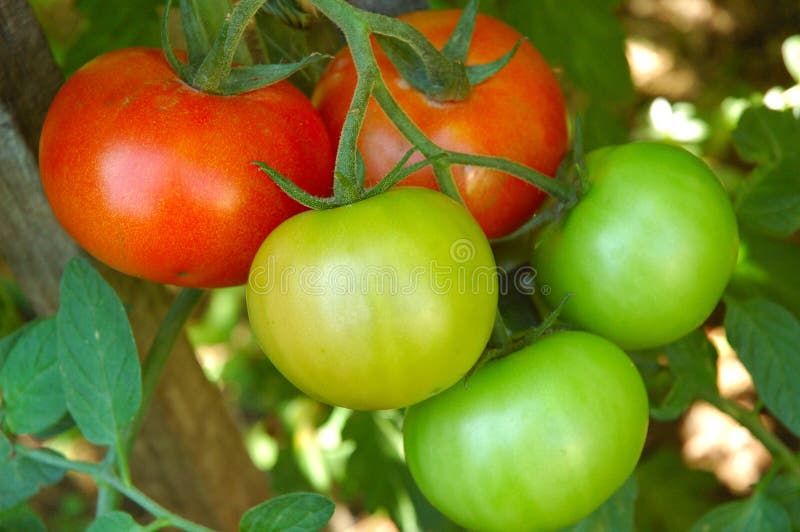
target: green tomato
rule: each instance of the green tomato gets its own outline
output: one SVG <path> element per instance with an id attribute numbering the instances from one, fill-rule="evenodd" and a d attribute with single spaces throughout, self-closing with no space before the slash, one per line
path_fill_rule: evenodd
<path id="1" fill-rule="evenodd" d="M 712 172 L 700 159 L 679 147 L 653 143 L 636 143 L 596 150 L 586 158 L 590 189 L 558 225 L 543 233 L 535 244 L 531 262 L 537 271 L 537 283 L 546 300 L 553 306 L 568 294 L 573 294 L 566 304 L 561 315 L 565 320 L 610 339 L 625 349 L 646 349 L 666 344 L 680 338 L 702 324 L 716 306 L 736 264 L 738 245 L 737 223 L 732 206 L 724 190 Z"/>
<path id="2" fill-rule="evenodd" d="M 470 529 L 485 531 L 555 530 L 579 521 L 599 506 L 622 485 L 634 469 L 642 450 L 648 424 L 648 401 L 644 385 L 633 363 L 617 346 L 602 338 L 585 332 L 557 332 L 506 357 L 487 363 L 465 382 L 408 409 L 403 428 L 406 459 L 414 480 L 431 503 L 455 522 Z"/>
<path id="3" fill-rule="evenodd" d="M 382 409 L 406 407 L 452 385 L 474 365 L 490 337 L 497 305 L 497 280 L 494 260 L 487 238 L 465 208 L 442 194 L 424 189 L 402 188 L 341 208 L 302 213 L 286 221 L 268 236 L 254 259 L 246 292 L 249 321 L 263 349 L 277 368 L 303 392 L 324 402 L 354 409 Z"/>

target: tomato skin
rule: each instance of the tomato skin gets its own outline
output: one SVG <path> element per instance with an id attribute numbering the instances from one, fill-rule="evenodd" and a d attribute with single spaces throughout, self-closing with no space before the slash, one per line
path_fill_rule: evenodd
<path id="1" fill-rule="evenodd" d="M 544 233 L 534 247 L 532 261 L 540 287 L 549 287 L 546 300 L 554 306 L 568 293 L 574 294 L 564 306 L 561 317 L 592 332 L 605 336 L 625 349 L 653 348 L 677 340 L 702 324 L 717 304 L 736 264 L 738 248 L 738 228 L 733 208 L 724 190 L 710 169 L 698 158 L 679 147 L 654 143 L 636 143 L 597 150 L 586 157 L 591 188 L 555 230 Z"/>
<path id="2" fill-rule="evenodd" d="M 329 196 L 332 184 L 333 155 L 325 127 L 308 99 L 286 81 L 237 96 L 214 96 L 193 89 L 177 78 L 158 49 L 128 48 L 100 56 L 76 72 L 59 91 L 48 112 L 40 143 L 40 166 L 44 190 L 56 216 L 68 233 L 93 256 L 125 273 L 158 282 L 201 287 L 216 287 L 245 283 L 252 258 L 266 235 L 283 220 L 305 209 L 287 196 L 251 163 L 258 160 L 271 165 L 311 193 Z"/>
<path id="3" fill-rule="evenodd" d="M 373 44 L 383 79 L 400 106 L 426 135 L 439 145 L 449 150 L 508 158 L 550 175 L 555 172 L 567 148 L 566 112 L 562 93 L 557 80 L 545 61 L 528 41 L 524 41 L 512 60 L 496 75 L 474 87 L 470 97 L 462 102 L 437 103 L 407 85 L 382 50 Z M 454 179 L 467 206 L 490 239 L 503 236 L 515 230 L 533 214 L 546 195 L 538 189 L 507 174 L 482 168 L 453 166 Z M 367 184 L 376 184 L 411 147 L 373 99 L 367 109 L 358 145 L 365 162 Z M 349 51 L 345 49 L 336 56 L 321 78 L 312 97 L 334 139 L 339 137 L 355 87 L 357 76 Z M 479 14 L 466 63 L 470 65 L 490 62 L 504 55 L 522 36 L 506 24 L 486 15 Z M 439 49 L 443 46 L 454 29 L 461 12 L 457 10 L 415 12 L 399 17 L 418 29 Z M 429 165 L 405 179 L 401 184 L 437 189 L 436 179 Z M 412 161 L 421 160 L 421 156 L 416 153 Z"/>
<path id="4" fill-rule="evenodd" d="M 467 372 L 482 352 L 491 333 L 497 302 L 497 283 L 495 267 L 489 243 L 466 209 L 442 194 L 421 188 L 400 188 L 354 204 L 330 210 L 306 212 L 289 219 L 271 233 L 255 257 L 246 291 L 249 321 L 261 345 L 276 367 L 303 392 L 324 402 L 360 410 L 398 408 L 412 404 L 452 385 Z"/>
<path id="5" fill-rule="evenodd" d="M 602 338 L 588 333 L 573 331 L 554 333 L 502 359 L 489 362 L 466 381 L 407 410 L 403 429 L 406 460 L 414 478 L 424 495 L 449 518 L 468 529 L 486 531 L 557 530 L 584 518 L 614 493 L 632 473 L 643 447 L 648 425 L 648 402 L 645 387 L 633 363 L 617 346 Z"/>

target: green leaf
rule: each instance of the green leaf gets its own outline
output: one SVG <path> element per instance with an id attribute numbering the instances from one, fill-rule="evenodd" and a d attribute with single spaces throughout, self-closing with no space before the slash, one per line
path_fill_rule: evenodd
<path id="1" fill-rule="evenodd" d="M 612 530 L 616 532 L 634 532 L 634 505 L 637 495 L 637 485 L 636 478 L 632 475 L 610 498 L 591 514 L 575 525 L 564 530 L 561 532 L 603 532 Z"/>
<path id="2" fill-rule="evenodd" d="M 789 517 L 786 511 L 778 502 L 758 493 L 746 500 L 728 503 L 719 506 L 703 516 L 695 523 L 690 532 L 741 532 L 752 531 L 791 532 L 791 527 Z"/>
<path id="3" fill-rule="evenodd" d="M 49 318 L 37 322 L 20 336 L 8 354 L 7 359 L 0 372 L 0 386 L 6 411 L 6 423 L 11 430 L 18 434 L 39 432 L 56 423 L 66 412 L 66 407 L 58 364 L 58 345 L 55 318 Z"/>
<path id="4" fill-rule="evenodd" d="M 794 242 L 771 238 L 743 229 L 740 233 L 740 256 L 727 291 L 735 297 L 742 299 L 757 297 L 766 297 L 786 307 L 800 319 L 800 283 L 797 276 L 800 271 L 800 245 Z"/>
<path id="5" fill-rule="evenodd" d="M 0 511 L 8 509 L 24 501 L 39 492 L 40 487 L 52 484 L 62 479 L 65 470 L 43 464 L 14 454 L 11 443 L 1 431 L 0 433 Z"/>
<path id="6" fill-rule="evenodd" d="M 0 532 L 46 532 L 46 528 L 40 517 L 35 513 L 31 509 L 27 504 L 21 504 L 11 508 L 0 512 Z"/>
<path id="7" fill-rule="evenodd" d="M 793 154 L 782 158 L 776 163 L 767 167 L 763 167 L 756 171 L 737 197 L 736 206 L 737 213 L 742 222 L 755 230 L 768 235 L 787 238 L 800 228 L 800 156 Z"/>
<path id="8" fill-rule="evenodd" d="M 244 514 L 240 522 L 240 532 L 313 532 L 321 529 L 327 524 L 333 514 L 335 506 L 331 500 L 319 494 L 307 493 L 293 493 L 277 497 L 253 507 Z"/>
<path id="9" fill-rule="evenodd" d="M 401 415 L 396 411 L 378 411 L 376 412 L 354 412 L 342 433 L 343 439 L 356 441 L 356 447 L 347 464 L 346 473 L 343 483 L 343 489 L 348 499 L 357 498 L 367 511 L 374 512 L 382 509 L 386 510 L 401 530 L 413 530 L 418 529 L 417 505 L 412 502 L 413 491 L 416 487 L 403 460 L 402 449 L 402 434 L 399 427 Z"/>
<path id="10" fill-rule="evenodd" d="M 697 329 L 685 337 L 667 346 L 665 353 L 669 362 L 669 367 L 674 379 L 672 388 L 659 406 L 651 407 L 651 416 L 655 419 L 663 421 L 677 419 L 686 409 L 692 401 L 706 394 L 716 394 L 716 351 L 701 329 Z"/>
<path id="11" fill-rule="evenodd" d="M 626 102 L 633 98 L 634 93 L 625 51 L 625 31 L 613 12 L 619 6 L 620 0 L 536 0 L 483 0 L 482 9 L 499 16 L 529 38 L 550 64 L 562 66 L 571 80 L 592 96 L 608 102 Z M 602 50 L 602 60 L 598 60 L 598 50 Z"/>
<path id="12" fill-rule="evenodd" d="M 60 308 L 57 316 L 58 336 L 58 355 L 64 390 L 68 409 L 84 436 L 93 443 L 101 445 L 121 445 L 141 403 L 141 371 L 133 336 L 122 304 L 113 290 L 85 260 L 75 257 L 65 268 L 60 287 Z"/>
<path id="13" fill-rule="evenodd" d="M 132 516 L 127 513 L 120 511 L 112 511 L 103 514 L 92 522 L 86 532 L 141 532 L 146 529 L 141 526 L 134 520 Z"/>
<path id="14" fill-rule="evenodd" d="M 795 154 L 800 143 L 800 120 L 793 115 L 791 111 L 777 111 L 768 109 L 764 107 L 750 107 L 742 115 L 733 134 L 734 143 L 741 157 L 748 161 L 762 165 L 775 165 L 785 158 L 791 157 Z"/>
<path id="15" fill-rule="evenodd" d="M 800 480 L 790 474 L 782 473 L 775 476 L 767 486 L 766 493 L 769 497 L 780 503 L 786 510 L 789 516 L 792 530 L 800 530 Z"/>
<path id="16" fill-rule="evenodd" d="M 101 54 L 115 49 L 133 46 L 159 46 L 160 8 L 163 4 L 163 0 L 141 0 L 134 2 L 126 0 L 76 0 L 75 5 L 83 17 L 84 29 L 75 43 L 70 46 L 61 62 L 63 70 L 68 74 L 73 72 L 91 59 Z"/>
<path id="17" fill-rule="evenodd" d="M 28 330 L 35 325 L 35 322 L 31 322 L 9 334 L 1 338 L 0 339 L 0 369 L 4 366 L 6 359 L 16 343 L 25 333 Z"/>
<path id="18" fill-rule="evenodd" d="M 687 467 L 681 455 L 680 447 L 668 445 L 660 445 L 640 461 L 635 473 L 637 477 L 639 490 L 636 505 L 636 521 L 637 531 L 685 531 L 704 514 L 714 508 L 719 502 L 719 484 L 713 473 Z"/>
<path id="19" fill-rule="evenodd" d="M 760 397 L 773 414 L 796 435 L 800 435 L 800 345 L 800 323 L 796 317 L 783 307 L 765 299 L 752 299 L 742 303 L 729 299 L 724 323 L 729 341 L 742 362 L 751 374 Z"/>

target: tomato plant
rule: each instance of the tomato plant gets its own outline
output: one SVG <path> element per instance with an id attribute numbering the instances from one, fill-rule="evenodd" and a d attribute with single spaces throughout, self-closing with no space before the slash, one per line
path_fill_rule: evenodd
<path id="1" fill-rule="evenodd" d="M 247 305 L 250 322 L 266 354 L 284 375 L 306 394 L 329 403 L 356 409 L 382 409 L 408 406 L 452 385 L 474 364 L 487 342 L 494 320 L 497 298 L 497 282 L 491 250 L 483 233 L 464 208 L 440 193 L 417 188 L 391 191 L 352 205 L 329 210 L 307 212 L 287 220 L 268 237 L 256 255 L 247 288 Z"/>
<path id="2" fill-rule="evenodd" d="M 648 427 L 648 403 L 644 385 L 634 365 L 618 347 L 598 336 L 581 332 L 557 332 L 504 358 L 489 362 L 462 384 L 408 409 L 403 428 L 406 457 L 411 473 L 427 498 L 448 517 L 465 527 L 476 530 L 555 530 L 574 523 L 591 512 L 622 485 L 638 461 Z"/>
<path id="3" fill-rule="evenodd" d="M 545 61 L 528 41 L 524 41 L 510 62 L 496 74 L 474 86 L 467 100 L 452 102 L 436 102 L 408 85 L 386 55 L 376 47 L 375 54 L 384 82 L 400 106 L 425 134 L 442 147 L 450 150 L 502 157 L 520 162 L 546 174 L 552 174 L 560 162 L 567 146 L 566 115 L 562 94 L 557 80 Z M 455 182 L 467 207 L 490 238 L 503 236 L 516 229 L 531 216 L 544 198 L 544 193 L 533 186 L 500 171 L 472 166 L 455 166 L 453 170 Z M 364 159 L 367 184 L 376 184 L 412 146 L 374 101 L 367 109 L 358 146 Z M 342 128 L 356 84 L 356 71 L 350 52 L 346 50 L 337 55 L 319 81 L 312 99 L 319 110 L 333 138 L 337 139 Z M 466 64 L 480 64 L 495 60 L 510 50 L 522 36 L 506 24 L 486 15 L 478 15 Z M 456 10 L 418 12 L 399 17 L 421 31 L 435 46 L 441 48 L 452 33 L 461 12 Z M 429 166 L 409 176 L 400 184 L 436 188 L 436 178 Z"/>
<path id="4" fill-rule="evenodd" d="M 565 305 L 562 316 L 569 321 L 610 339 L 626 349 L 652 348 L 676 340 L 702 324 L 717 304 L 736 264 L 738 245 L 737 221 L 727 194 L 708 167 L 700 160 L 682 148 L 656 143 L 634 143 L 628 145 L 604 148 L 589 154 L 586 160 L 589 188 L 576 207 L 552 230 L 544 232 L 534 246 L 532 264 L 537 270 L 537 281 L 548 301 L 555 304 L 570 292 L 574 295 Z"/>
<path id="5" fill-rule="evenodd" d="M 187 85 L 174 73 L 159 49 L 132 48 L 111 52 L 93 60 L 77 72 L 62 87 L 49 109 L 40 141 L 40 166 L 44 191 L 60 223 L 79 244 L 98 259 L 126 273 L 154 281 L 188 286 L 213 287 L 244 283 L 253 256 L 266 235 L 282 221 L 304 209 L 250 164 L 264 159 L 304 188 L 317 194 L 329 194 L 332 181 L 332 153 L 324 125 L 306 97 L 286 81 L 234 96 L 206 94 Z"/>

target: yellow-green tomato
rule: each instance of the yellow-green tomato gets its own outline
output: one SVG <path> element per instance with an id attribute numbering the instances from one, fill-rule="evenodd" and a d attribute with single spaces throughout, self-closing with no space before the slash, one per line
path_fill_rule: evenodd
<path id="1" fill-rule="evenodd" d="M 565 320 L 611 340 L 627 350 L 653 348 L 679 339 L 703 323 L 716 306 L 736 264 L 738 248 L 737 222 L 728 196 L 712 172 L 701 160 L 682 148 L 659 143 L 634 143 L 601 149 L 589 154 L 586 159 L 589 184 L 588 191 L 556 227 L 544 232 L 535 244 L 531 262 L 537 273 L 536 282 L 549 303 L 554 306 L 567 294 L 572 294 L 560 314 Z"/>
<path id="2" fill-rule="evenodd" d="M 598 507 L 622 485 L 634 469 L 643 447 L 648 424 L 648 399 L 640 375 L 626 354 L 606 339 L 584 332 L 557 332 L 506 357 L 487 363 L 465 382 L 408 409 L 403 428 L 406 459 L 414 480 L 431 503 L 455 522 L 471 530 L 507 532 L 556 530 L 577 522 Z"/>
<path id="3" fill-rule="evenodd" d="M 419 188 L 400 188 L 344 207 L 303 213 L 284 222 L 269 235 L 254 258 L 246 291 L 249 321 L 265 353 L 279 370 L 305 394 L 327 403 L 360 410 L 398 408 L 418 402 L 458 382 L 476 361 L 490 336 L 497 306 L 497 284 L 495 264 L 488 241 L 467 210 L 441 193 Z"/>

